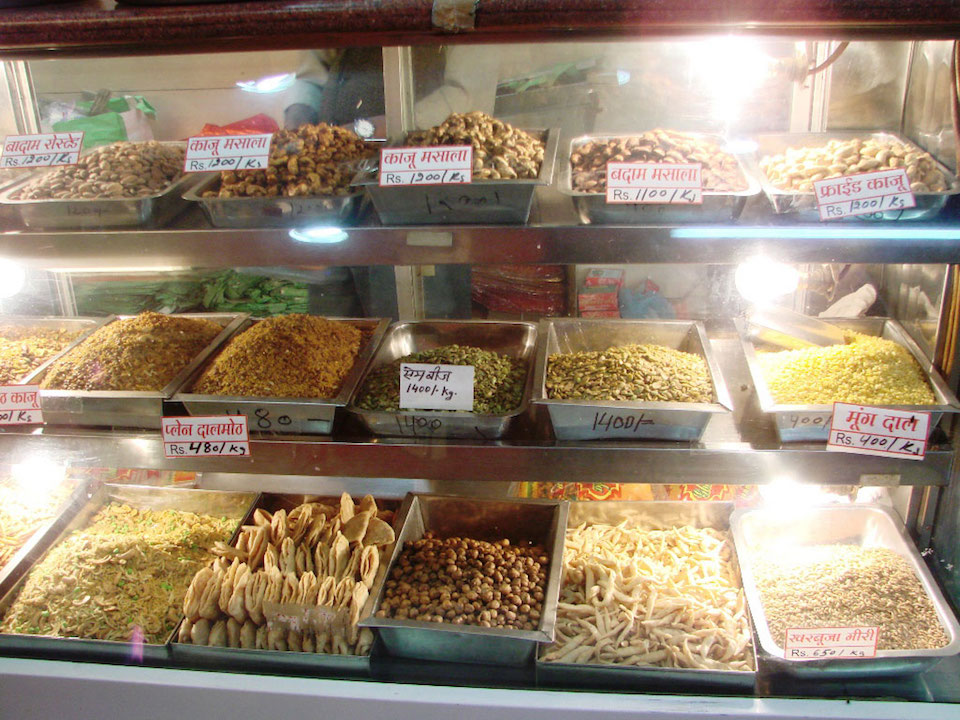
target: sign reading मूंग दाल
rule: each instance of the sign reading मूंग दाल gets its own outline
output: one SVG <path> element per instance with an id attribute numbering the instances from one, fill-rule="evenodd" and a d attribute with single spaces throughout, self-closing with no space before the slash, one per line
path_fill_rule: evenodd
<path id="1" fill-rule="evenodd" d="M 0 425 L 43 424 L 43 420 L 40 403 L 39 386 L 35 385 L 6 385 L 0 387 Z"/>
<path id="2" fill-rule="evenodd" d="M 875 658 L 879 636 L 879 628 L 875 626 L 863 627 L 799 628 L 787 628 L 784 646 L 784 657 L 789 660 L 844 659 L 858 659 Z"/>
<path id="3" fill-rule="evenodd" d="M 409 147 L 388 148 L 381 150 L 380 161 L 379 186 L 416 185 L 468 184 L 472 182 L 473 148 L 469 145 L 457 146 Z"/>
<path id="4" fill-rule="evenodd" d="M 0 159 L 0 168 L 15 168 L 65 166 L 77 164 L 82 147 L 84 132 L 5 136 L 2 155 Z"/>
<path id="5" fill-rule="evenodd" d="M 265 134 L 193 137 L 188 140 L 184 164 L 184 172 L 194 172 L 236 170 L 250 170 L 265 169 L 269 167 L 269 162 L 272 133 Z"/>
<path id="6" fill-rule="evenodd" d="M 161 430 L 165 456 L 169 458 L 207 456 L 250 456 L 247 416 L 221 415 L 223 416 L 162 417 Z"/>
<path id="7" fill-rule="evenodd" d="M 606 172 L 606 202 L 610 204 L 702 204 L 702 167 L 700 163 L 630 163 L 608 162 Z"/>
<path id="8" fill-rule="evenodd" d="M 887 408 L 856 405 L 835 402 L 827 447 L 827 451 L 835 451 L 919 460 L 924 458 L 930 418 L 930 412 L 903 411 Z"/>
<path id="9" fill-rule="evenodd" d="M 813 185 L 821 221 L 882 212 L 898 211 L 915 207 L 916 203 L 915 198 L 910 188 L 910 182 L 904 167 L 814 181 Z"/>
<path id="10" fill-rule="evenodd" d="M 439 410 L 461 410 L 472 411 L 474 396 L 474 366 L 436 365 L 417 363 L 402 363 L 400 369 L 400 409 Z"/>

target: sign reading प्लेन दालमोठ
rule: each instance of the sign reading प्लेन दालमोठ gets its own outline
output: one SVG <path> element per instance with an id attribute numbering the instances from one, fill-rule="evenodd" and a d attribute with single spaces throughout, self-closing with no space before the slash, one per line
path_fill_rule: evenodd
<path id="1" fill-rule="evenodd" d="M 184 457 L 250 456 L 248 429 L 247 416 L 223 415 L 221 416 L 163 417 L 161 423 L 161 431 L 165 457 L 171 458 Z"/>

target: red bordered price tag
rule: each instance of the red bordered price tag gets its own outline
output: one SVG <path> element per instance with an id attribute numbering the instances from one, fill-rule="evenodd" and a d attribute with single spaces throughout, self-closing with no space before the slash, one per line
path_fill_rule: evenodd
<path id="1" fill-rule="evenodd" d="M 827 451 L 834 451 L 920 460 L 924 458 L 930 418 L 930 412 L 901 411 L 887 408 L 835 403 L 827 446 Z"/>
<path id="2" fill-rule="evenodd" d="M 467 184 L 472 182 L 473 157 L 473 147 L 468 145 L 458 146 L 414 147 L 388 148 L 381 150 L 380 159 L 379 186 Z"/>
<path id="3" fill-rule="evenodd" d="M 876 657 L 879 628 L 874 626 L 866 627 L 802 628 L 787 628 L 784 647 L 784 658 L 791 660 L 843 659 L 863 659 Z"/>
<path id="4" fill-rule="evenodd" d="M 14 168 L 64 166 L 77 164 L 81 150 L 84 136 L 83 132 L 5 136 L 2 155 L 0 159 L 0 168 Z"/>
<path id="5" fill-rule="evenodd" d="M 916 203 L 915 198 L 910 188 L 910 182 L 904 167 L 814 181 L 813 184 L 821 221 L 868 214 L 903 210 L 915 207 Z"/>
<path id="6" fill-rule="evenodd" d="M 698 163 L 677 164 L 659 163 L 629 163 L 607 162 L 607 177 L 606 202 L 610 204 L 702 204 L 702 165 Z"/>
<path id="7" fill-rule="evenodd" d="M 0 425 L 43 424 L 40 402 L 40 391 L 38 385 L 6 385 L 0 387 Z"/>
<path id="8" fill-rule="evenodd" d="M 255 170 L 268 168 L 272 134 L 193 137 L 188 140 L 184 164 L 184 172 L 224 171 L 229 170 Z"/>
<path id="9" fill-rule="evenodd" d="M 247 416 L 224 415 L 220 416 L 162 417 L 161 428 L 165 456 L 169 458 L 185 457 L 250 456 Z"/>

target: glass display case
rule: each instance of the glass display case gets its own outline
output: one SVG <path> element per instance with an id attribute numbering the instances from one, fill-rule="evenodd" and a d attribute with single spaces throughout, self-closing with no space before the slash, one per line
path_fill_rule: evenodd
<path id="1" fill-rule="evenodd" d="M 960 703 L 960 483 L 957 479 L 959 234 L 957 8 L 843 4 L 834 8 L 707 7 L 560 3 L 552 9 L 436 2 L 364 11 L 354 4 L 90 5 L 4 10 L 0 20 L 0 380 L 0 698 L 26 716 L 235 712 L 307 712 L 479 717 L 499 711 L 540 716 L 943 718 Z"/>

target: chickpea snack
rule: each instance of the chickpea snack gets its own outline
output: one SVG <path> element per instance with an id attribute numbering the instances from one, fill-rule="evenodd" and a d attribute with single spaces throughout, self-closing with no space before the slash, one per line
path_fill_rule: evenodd
<path id="1" fill-rule="evenodd" d="M 372 614 L 362 625 L 376 627 L 390 654 L 406 657 L 480 663 L 521 664 L 533 657 L 537 644 L 552 640 L 561 570 L 562 534 L 568 506 L 555 501 L 478 499 L 415 494 L 407 498 L 405 519 L 385 579 L 375 598 Z"/>

